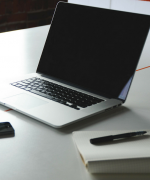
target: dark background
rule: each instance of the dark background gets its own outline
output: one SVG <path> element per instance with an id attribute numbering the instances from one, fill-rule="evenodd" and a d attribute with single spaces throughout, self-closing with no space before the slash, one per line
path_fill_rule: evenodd
<path id="1" fill-rule="evenodd" d="M 0 32 L 5 32 L 15 30 L 28 28 L 35 27 L 39 26 L 46 25 L 50 24 L 53 14 L 56 4 L 60 1 L 58 0 L 0 0 Z M 65 2 L 67 2 L 67 0 L 62 0 Z"/>

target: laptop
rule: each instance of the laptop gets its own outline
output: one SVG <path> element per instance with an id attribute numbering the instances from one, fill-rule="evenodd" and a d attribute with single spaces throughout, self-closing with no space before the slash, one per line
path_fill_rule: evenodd
<path id="1" fill-rule="evenodd" d="M 59 2 L 56 7 L 46 41 L 39 62 L 36 73 L 29 74 L 16 80 L 5 86 L 1 87 L 0 103 L 17 111 L 56 128 L 60 128 L 72 123 L 119 106 L 125 103 L 137 66 L 139 60 L 149 31 L 150 23 L 150 16 L 132 13 L 100 8 L 86 6 L 62 2 Z"/>

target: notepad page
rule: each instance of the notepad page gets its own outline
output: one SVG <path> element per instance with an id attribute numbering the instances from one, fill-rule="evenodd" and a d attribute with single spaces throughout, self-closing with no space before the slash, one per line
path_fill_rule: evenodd
<path id="1" fill-rule="evenodd" d="M 103 144 L 99 145 L 92 145 L 89 140 L 92 138 L 100 137 L 104 136 L 120 134 L 129 132 L 133 132 L 132 130 L 128 131 L 79 131 L 73 132 L 73 138 L 77 146 L 77 147 L 85 162 L 87 164 L 88 161 L 93 161 L 102 160 L 100 161 L 107 160 L 114 160 L 125 159 L 150 157 L 150 133 L 148 133 L 144 136 L 131 138 L 127 138 L 123 140 L 118 140 Z"/>

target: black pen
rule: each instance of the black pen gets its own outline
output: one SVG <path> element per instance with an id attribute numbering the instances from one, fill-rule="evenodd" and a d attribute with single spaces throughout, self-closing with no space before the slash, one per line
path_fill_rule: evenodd
<path id="1" fill-rule="evenodd" d="M 90 139 L 90 143 L 93 144 L 97 144 L 105 142 L 112 141 L 116 139 L 120 139 L 125 138 L 136 136 L 143 135 L 148 132 L 146 131 L 140 131 L 136 132 L 131 132 L 122 134 L 114 135 L 107 136 L 101 137 Z"/>

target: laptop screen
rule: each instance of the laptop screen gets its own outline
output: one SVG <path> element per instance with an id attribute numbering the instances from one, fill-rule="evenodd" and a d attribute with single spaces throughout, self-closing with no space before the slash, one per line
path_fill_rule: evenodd
<path id="1" fill-rule="evenodd" d="M 45 74 L 74 86 L 101 95 L 113 98 L 125 99 L 133 77 L 149 30 L 150 22 L 150 16 L 125 12 L 78 5 L 60 2 L 58 4 L 52 21 L 50 30 L 44 47 L 38 67 L 37 72 Z"/>

